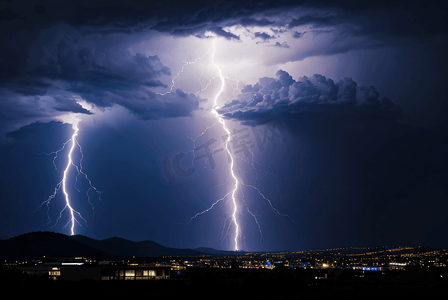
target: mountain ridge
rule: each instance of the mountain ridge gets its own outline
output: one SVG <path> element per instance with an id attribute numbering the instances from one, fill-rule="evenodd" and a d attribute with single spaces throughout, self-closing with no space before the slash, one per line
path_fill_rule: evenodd
<path id="1" fill-rule="evenodd" d="M 113 237 L 101 240 L 97 240 L 86 236 L 80 235 L 69 236 L 59 233 L 45 231 L 47 232 L 31 232 L 7 239 L 0 239 L 0 258 L 5 259 L 40 259 L 44 256 L 51 257 L 69 257 L 82 256 L 94 259 L 117 259 L 135 256 L 194 256 L 207 254 L 200 251 L 188 248 L 184 249 L 170 248 L 149 240 L 137 242 L 118 237 Z"/>
<path id="2" fill-rule="evenodd" d="M 3 259 L 39 259 L 45 256 L 48 257 L 59 257 L 82 256 L 90 257 L 94 258 L 99 257 L 104 257 L 108 259 L 112 258 L 110 254 L 108 253 L 70 239 L 69 237 L 63 234 L 51 232 L 33 232 L 14 237 L 6 240 L 0 240 L 0 257 Z"/>

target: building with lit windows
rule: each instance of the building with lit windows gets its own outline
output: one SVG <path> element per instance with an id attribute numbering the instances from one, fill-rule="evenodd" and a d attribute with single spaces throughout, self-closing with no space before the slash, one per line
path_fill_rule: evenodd
<path id="1" fill-rule="evenodd" d="M 84 279 L 95 280 L 165 280 L 170 279 L 170 267 L 164 266 L 85 266 L 64 266 L 62 265 L 53 267 L 49 272 L 50 278 L 68 280 L 80 280 Z"/>
<path id="2" fill-rule="evenodd" d="M 163 280 L 170 279 L 170 271 L 172 269 L 168 266 L 146 266 L 135 266 L 113 267 L 107 267 L 101 268 L 101 280 Z"/>

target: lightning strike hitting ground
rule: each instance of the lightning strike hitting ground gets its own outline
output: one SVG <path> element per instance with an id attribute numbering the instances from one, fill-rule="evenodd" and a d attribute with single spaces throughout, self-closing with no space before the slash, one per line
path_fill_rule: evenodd
<path id="1" fill-rule="evenodd" d="M 234 160 L 228 147 L 231 137 L 231 131 L 227 128 L 223 119 L 217 111 L 218 107 L 217 100 L 224 90 L 225 84 L 225 80 L 219 67 L 214 61 L 214 57 L 216 52 L 216 44 L 214 39 L 213 44 L 213 51 L 211 61 L 214 66 L 218 71 L 221 82 L 221 87 L 214 100 L 214 104 L 212 110 L 213 113 L 222 125 L 223 128 L 226 132 L 228 137 L 225 144 L 225 148 L 227 153 L 230 158 L 230 172 L 232 177 L 234 181 L 234 187 L 232 193 L 233 210 L 232 219 L 235 226 L 234 247 L 234 251 L 239 251 L 238 247 L 239 225 L 236 217 L 237 211 L 236 197 L 235 194 L 238 188 L 239 182 L 238 178 L 235 176 L 234 169 Z"/>
<path id="2" fill-rule="evenodd" d="M 238 212 L 237 198 L 236 194 L 240 186 L 254 189 L 260 196 L 278 216 L 288 218 L 295 223 L 288 215 L 280 213 L 274 206 L 269 198 L 266 197 L 257 186 L 258 172 L 259 168 L 255 167 L 254 163 L 271 170 L 267 172 L 263 170 L 264 173 L 269 174 L 277 178 L 277 188 L 280 192 L 278 185 L 280 179 L 273 171 L 271 167 L 263 165 L 254 161 L 254 154 L 248 149 L 252 155 L 252 163 L 241 159 L 252 167 L 256 173 L 256 179 L 254 184 L 247 184 L 239 180 L 235 173 L 235 162 L 230 150 L 229 145 L 231 141 L 231 132 L 227 127 L 224 120 L 218 112 L 220 108 L 218 104 L 218 100 L 224 93 L 226 85 L 226 81 L 236 81 L 238 84 L 238 80 L 229 78 L 224 76 L 221 69 L 214 59 L 216 52 L 216 40 L 213 38 L 213 43 L 212 50 L 208 51 L 202 56 L 190 62 L 183 62 L 181 69 L 172 80 L 170 89 L 166 92 L 159 95 L 164 95 L 173 91 L 176 87 L 175 82 L 185 70 L 186 66 L 197 63 L 206 58 L 207 55 L 210 55 L 210 63 L 219 75 L 214 75 L 209 71 L 211 78 L 205 87 L 195 93 L 196 97 L 200 93 L 207 90 L 214 80 L 220 80 L 220 87 L 214 97 L 213 106 L 211 110 L 213 114 L 221 125 L 226 134 L 227 138 L 223 143 L 211 151 L 212 153 L 224 145 L 226 154 L 229 159 L 230 167 L 229 172 L 230 174 L 226 181 L 226 185 L 230 180 L 233 182 L 233 189 L 222 197 L 214 202 L 210 207 L 193 215 L 185 225 L 187 225 L 195 219 L 215 208 L 217 204 L 231 196 L 232 209 L 231 222 L 235 230 L 233 235 L 234 247 L 235 252 L 239 250 L 240 227 L 237 216 Z M 261 226 L 255 214 L 252 213 L 244 199 L 244 194 L 242 189 L 241 191 L 243 194 L 241 201 L 246 208 L 247 212 L 252 216 L 259 231 L 261 244 L 263 244 L 263 236 Z M 194 138 L 187 136 L 193 143 L 193 149 L 196 147 L 195 143 L 197 139 L 205 134 L 209 130 L 213 128 L 217 123 L 212 124 L 214 125 L 209 126 L 200 134 Z M 230 223 L 227 228 L 228 217 L 224 223 L 223 232 L 223 236 L 227 236 L 230 229 Z M 231 85 L 233 92 L 233 97 L 236 97 L 235 93 L 239 90 Z M 192 149 L 193 154 L 192 165 L 194 166 L 195 155 Z M 201 172 L 208 166 L 208 159 L 205 165 Z"/>
<path id="3" fill-rule="evenodd" d="M 196 63 L 205 58 L 209 53 L 211 57 L 211 63 L 218 72 L 218 76 L 213 76 L 205 87 L 196 93 L 197 94 L 208 89 L 208 88 L 215 79 L 219 79 L 221 83 L 220 88 L 214 99 L 212 112 L 222 126 L 228 137 L 224 143 L 227 154 L 229 156 L 231 165 L 230 170 L 231 176 L 235 182 L 233 190 L 217 200 L 207 209 L 194 215 L 187 223 L 188 224 L 197 217 L 213 209 L 217 204 L 225 199 L 230 195 L 232 196 L 233 209 L 232 218 L 235 227 L 234 242 L 234 250 L 238 251 L 239 224 L 236 217 L 237 211 L 237 206 L 235 194 L 238 188 L 238 180 L 234 173 L 234 161 L 228 146 L 231 137 L 230 130 L 226 126 L 224 121 L 217 111 L 219 108 L 217 102 L 225 87 L 225 78 L 222 74 L 221 70 L 218 65 L 214 61 L 214 57 L 216 50 L 216 45 L 214 40 L 213 45 L 213 49 L 210 54 L 210 51 L 206 52 L 203 56 L 191 62 L 185 62 L 178 74 L 172 79 L 172 84 L 170 89 L 167 93 L 172 91 L 175 87 L 175 79 L 179 77 L 184 70 L 185 66 Z M 215 123 L 204 130 L 200 135 L 193 139 L 189 137 L 192 141 L 195 148 L 195 142 L 200 136 L 204 135 L 206 131 L 214 127 L 217 124 Z M 160 95 L 167 94 L 165 93 Z"/>
<path id="4" fill-rule="evenodd" d="M 72 143 L 67 156 L 68 159 L 66 167 L 63 173 L 63 178 L 55 187 L 53 194 L 49 196 L 47 200 L 41 203 L 37 210 L 41 209 L 43 205 L 47 205 L 47 223 L 52 223 L 49 214 L 49 206 L 51 202 L 56 196 L 61 187 L 64 195 L 65 203 L 64 208 L 60 211 L 59 216 L 52 227 L 56 226 L 61 218 L 63 213 L 67 210 L 69 214 L 69 220 L 63 228 L 64 228 L 70 224 L 70 234 L 75 235 L 75 222 L 82 227 L 82 225 L 76 217 L 76 215 L 87 224 L 87 220 L 78 211 L 73 208 L 68 190 L 67 189 L 67 177 L 71 166 L 73 166 L 77 171 L 75 186 L 76 190 L 80 192 L 76 185 L 79 174 L 83 174 L 89 185 L 89 187 L 86 193 L 88 202 L 92 208 L 92 212 L 94 207 L 90 201 L 89 192 L 92 188 L 99 196 L 99 200 L 101 201 L 101 192 L 96 189 L 87 175 L 82 169 L 82 164 L 83 154 L 82 149 L 77 139 L 79 129 L 76 123 L 72 125 L 74 132 L 70 140 L 64 143 L 62 148 L 56 151 L 48 153 L 42 152 L 37 154 L 55 155 L 53 159 L 53 164 L 56 170 L 57 169 L 55 161 L 59 152 L 63 151 L 68 143 Z M 81 155 L 79 162 L 79 166 L 73 163 L 72 155 L 76 145 L 77 145 Z"/>

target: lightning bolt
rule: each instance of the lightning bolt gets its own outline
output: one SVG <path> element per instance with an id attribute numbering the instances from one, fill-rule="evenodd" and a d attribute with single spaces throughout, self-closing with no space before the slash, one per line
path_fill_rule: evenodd
<path id="1" fill-rule="evenodd" d="M 196 157 L 194 149 L 196 148 L 196 142 L 198 138 L 206 134 L 207 131 L 213 128 L 216 124 L 215 122 L 213 125 L 206 127 L 206 129 L 195 138 L 189 137 L 186 133 L 187 138 L 189 138 L 192 142 L 193 146 L 192 150 L 186 153 L 192 152 L 193 156 L 191 163 L 193 167 L 194 165 L 194 161 Z M 206 163 L 202 170 L 199 172 L 203 172 L 207 167 L 208 163 L 208 158 L 206 162 Z M 208 86 L 210 84 L 209 82 Z"/>
<path id="2" fill-rule="evenodd" d="M 217 103 L 219 96 L 223 93 L 225 86 L 225 79 L 219 66 L 215 63 L 214 58 L 216 51 L 216 43 L 213 39 L 213 51 L 211 57 L 211 61 L 213 65 L 218 71 L 219 76 L 221 83 L 220 89 L 216 95 L 214 99 L 214 104 L 212 110 L 212 112 L 216 117 L 222 125 L 222 127 L 227 134 L 227 140 L 225 143 L 225 148 L 227 153 L 230 158 L 230 170 L 231 176 L 234 181 L 234 185 L 233 190 L 231 194 L 232 199 L 233 207 L 232 219 L 235 226 L 234 243 L 234 250 L 238 251 L 239 224 L 237 218 L 236 219 L 237 209 L 236 197 L 235 195 L 238 189 L 239 181 L 234 172 L 234 160 L 229 149 L 229 145 L 231 137 L 231 131 L 227 128 L 224 120 L 218 112 L 219 107 Z"/>
<path id="3" fill-rule="evenodd" d="M 176 87 L 175 84 L 175 80 L 179 77 L 181 73 L 183 73 L 186 66 L 197 63 L 201 60 L 205 58 L 209 53 L 210 52 L 206 52 L 203 56 L 196 59 L 194 61 L 188 62 L 183 61 L 183 64 L 180 71 L 178 72 L 176 76 L 173 77 L 170 88 L 167 92 L 163 93 L 159 93 L 159 95 L 163 95 L 162 96 L 172 92 Z M 195 94 L 197 95 L 201 91 L 199 91 Z M 207 87 L 202 90 L 202 91 L 204 90 L 209 86 L 207 84 Z"/>
<path id="4" fill-rule="evenodd" d="M 231 181 L 233 188 L 222 197 L 217 200 L 207 208 L 191 217 L 184 225 L 188 225 L 195 219 L 212 210 L 221 202 L 231 197 L 232 210 L 231 216 L 224 222 L 222 233 L 223 236 L 228 236 L 229 231 L 233 223 L 233 240 L 234 244 L 233 249 L 239 251 L 240 225 L 237 216 L 239 212 L 237 200 L 237 193 L 241 190 L 242 196 L 240 200 L 254 220 L 260 235 L 260 243 L 263 244 L 263 237 L 261 225 L 256 216 L 250 209 L 244 198 L 244 193 L 243 189 L 238 189 L 241 187 L 249 188 L 255 190 L 263 200 L 267 203 L 274 213 L 281 217 L 288 218 L 295 223 L 288 215 L 280 213 L 275 207 L 270 199 L 263 194 L 261 190 L 257 187 L 258 171 L 262 171 L 267 174 L 274 176 L 277 180 L 277 188 L 280 193 L 279 185 L 280 177 L 275 174 L 270 166 L 266 166 L 254 161 L 254 153 L 247 147 L 252 156 L 252 162 L 247 161 L 239 157 L 243 161 L 249 164 L 254 170 L 256 174 L 255 184 L 247 184 L 240 180 L 236 175 L 234 170 L 236 166 L 235 161 L 230 149 L 230 144 L 232 135 L 223 118 L 218 112 L 220 108 L 218 101 L 220 97 L 224 95 L 227 80 L 233 90 L 233 98 L 235 94 L 239 89 L 234 87 L 230 82 L 239 82 L 238 80 L 230 78 L 224 76 L 220 67 L 215 61 L 216 47 L 216 39 L 214 37 L 213 42 L 212 49 L 208 51 L 202 56 L 190 62 L 183 62 L 181 69 L 172 80 L 170 89 L 166 92 L 159 95 L 164 95 L 173 91 L 176 87 L 175 82 L 185 70 L 185 67 L 197 63 L 206 58 L 210 54 L 210 63 L 216 71 L 214 75 L 209 69 L 210 77 L 209 81 L 204 87 L 195 93 L 196 97 L 200 93 L 206 91 L 214 80 L 219 80 L 220 86 L 214 97 L 213 104 L 211 111 L 217 122 L 210 126 L 206 127 L 201 134 L 194 138 L 187 136 L 193 142 L 193 149 L 195 148 L 197 139 L 202 136 L 209 130 L 219 123 L 226 133 L 227 139 L 220 145 L 211 151 L 212 153 L 223 146 L 225 146 L 225 150 L 230 164 L 229 175 L 224 185 Z M 190 150 L 193 152 L 192 166 L 194 166 L 195 154 L 194 150 Z M 270 170 L 269 171 L 261 170 L 255 164 Z M 208 164 L 208 159 L 205 165 L 201 172 L 204 171 Z M 231 217 L 231 223 L 226 222 Z"/>
<path id="5" fill-rule="evenodd" d="M 75 222 L 82 227 L 82 226 L 77 217 L 83 220 L 87 227 L 87 221 L 80 212 L 74 209 L 71 203 L 71 198 L 67 190 L 67 181 L 68 173 L 73 166 L 77 171 L 75 187 L 78 192 L 81 192 L 76 185 L 78 181 L 78 177 L 81 173 L 85 178 L 89 185 L 89 187 L 86 193 L 87 197 L 87 201 L 93 209 L 93 205 L 90 201 L 89 192 L 93 189 L 99 196 L 99 200 L 101 201 L 101 192 L 96 189 L 93 185 L 87 174 L 82 169 L 82 164 L 83 154 L 82 149 L 77 139 L 79 129 L 76 122 L 73 126 L 74 132 L 70 139 L 63 144 L 62 148 L 56 151 L 47 153 L 46 152 L 34 153 L 39 155 L 43 154 L 50 155 L 54 155 L 53 162 L 55 169 L 57 169 L 55 161 L 58 156 L 59 152 L 63 151 L 69 142 L 71 145 L 67 157 L 68 159 L 67 164 L 64 170 L 62 179 L 55 187 L 53 194 L 51 195 L 43 202 L 41 204 L 36 211 L 40 210 L 45 205 L 47 208 L 47 223 L 52 223 L 49 214 L 49 206 L 52 200 L 54 199 L 61 188 L 64 196 L 65 205 L 61 211 L 55 223 L 52 227 L 56 226 L 61 218 L 64 212 L 68 210 L 69 216 L 69 220 L 63 228 L 64 228 L 70 225 L 70 234 L 75 235 Z M 73 152 L 76 146 L 77 146 L 81 155 L 79 162 L 79 166 L 74 163 L 72 158 Z"/>
<path id="6" fill-rule="evenodd" d="M 224 143 L 226 152 L 230 159 L 230 174 L 234 182 L 233 190 L 224 195 L 223 197 L 217 200 L 208 208 L 194 215 L 186 224 L 188 224 L 197 217 L 206 213 L 211 210 L 220 202 L 226 199 L 230 195 L 231 195 L 233 206 L 232 221 L 235 227 L 234 238 L 234 250 L 238 251 L 239 224 L 236 216 L 238 211 L 236 197 L 239 181 L 234 172 L 234 161 L 229 148 L 229 144 L 231 137 L 231 131 L 227 128 L 223 119 L 217 111 L 219 109 L 218 100 L 221 95 L 224 91 L 226 77 L 224 77 L 220 68 L 214 61 L 214 57 L 216 52 L 216 44 L 214 39 L 212 51 L 208 51 L 202 56 L 191 62 L 184 62 L 182 68 L 172 80 L 172 84 L 170 90 L 162 95 L 171 92 L 175 87 L 175 81 L 184 70 L 187 65 L 193 64 L 203 59 L 210 54 L 211 58 L 211 63 L 218 72 L 218 76 L 213 76 L 205 87 L 196 93 L 197 94 L 208 89 L 208 88 L 214 80 L 219 79 L 220 81 L 220 88 L 214 98 L 212 113 L 217 118 L 223 129 L 227 134 L 227 139 Z M 193 147 L 195 147 L 195 143 L 198 138 L 202 136 L 217 124 L 215 123 L 204 130 L 200 135 L 195 138 L 188 137 L 193 143 Z M 206 165 L 203 170 L 206 168 L 207 164 Z"/>

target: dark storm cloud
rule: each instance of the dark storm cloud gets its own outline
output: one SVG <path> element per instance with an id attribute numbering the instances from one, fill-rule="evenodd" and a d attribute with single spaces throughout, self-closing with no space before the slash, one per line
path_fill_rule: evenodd
<path id="1" fill-rule="evenodd" d="M 425 38 L 441 34 L 446 34 L 448 29 L 446 14 L 447 5 L 441 1 L 436 1 L 431 3 L 427 3 L 416 1 L 396 1 L 392 3 L 388 3 L 380 1 L 374 2 L 366 1 L 362 4 L 351 1 L 343 1 L 331 4 L 330 3 L 318 12 L 307 12 L 290 20 L 287 26 L 291 29 L 301 26 L 305 26 L 312 29 L 333 27 L 334 28 L 339 28 L 346 33 L 356 36 L 367 36 L 375 40 L 390 43 L 396 43 L 397 38 L 403 38 L 416 37 Z"/>
<path id="2" fill-rule="evenodd" d="M 246 27 L 256 26 L 269 28 L 274 33 L 295 30 L 293 37 L 299 38 L 310 33 L 317 39 L 324 39 L 330 42 L 324 45 L 316 41 L 316 45 L 304 51 L 287 51 L 288 43 L 279 41 L 272 45 L 281 49 L 286 54 L 278 58 L 279 62 L 301 60 L 312 56 L 342 53 L 355 49 L 389 45 L 410 37 L 426 38 L 436 35 L 443 35 L 447 33 L 446 11 L 442 2 L 427 3 L 402 1 L 390 3 L 383 1 L 337 1 L 269 1 L 265 2 L 243 0 L 239 1 L 149 1 L 145 2 L 125 1 L 12 1 L 2 9 L 0 17 L 0 52 L 0 93 L 8 95 L 8 100 L 0 104 L 4 111 L 17 111 L 5 105 L 16 105 L 21 97 L 43 96 L 56 97 L 60 91 L 77 94 L 97 106 L 104 107 L 118 104 L 133 109 L 135 114 L 147 119 L 152 103 L 154 88 L 165 87 L 162 76 L 170 76 L 170 70 L 155 56 L 130 53 L 127 47 L 141 41 L 143 34 L 155 30 L 174 36 L 195 36 L 205 38 L 207 31 L 234 41 L 240 38 L 225 27 L 234 25 Z M 173 116 L 190 115 L 186 108 L 196 109 L 197 105 L 183 104 L 184 98 L 172 93 L 169 103 L 176 97 L 181 111 L 173 111 Z M 254 35 L 266 42 L 275 36 L 258 30 Z M 73 108 L 73 112 L 84 112 L 80 107 L 51 105 L 59 111 L 68 111 L 69 107 Z M 144 111 L 144 116 L 140 115 L 142 103 L 146 103 Z M 163 106 L 155 105 L 159 112 Z M 15 93 L 17 100 L 12 102 Z"/>
<path id="3" fill-rule="evenodd" d="M 133 1 L 48 1 L 37 4 L 25 1 L 14 1 L 2 10 L 0 21 L 4 29 L 0 31 L 0 38 L 4 41 L 2 63 L 7 63 L 12 59 L 15 63 L 7 73 L 11 75 L 26 67 L 27 49 L 36 38 L 36 33 L 41 29 L 65 24 L 85 34 L 91 32 L 105 35 L 113 33 L 138 34 L 152 29 L 175 36 L 189 36 L 206 37 L 206 31 L 229 39 L 239 40 L 239 36 L 228 31 L 225 27 L 236 25 L 247 27 L 255 26 L 295 30 L 299 27 L 304 27 L 311 31 L 326 30 L 330 27 L 336 32 L 333 38 L 336 45 L 327 50 L 309 53 L 305 56 L 326 55 L 343 52 L 362 47 L 376 47 L 402 42 L 402 38 L 416 37 L 425 38 L 447 34 L 446 7 L 441 1 L 428 3 L 419 1 L 395 1 L 391 3 L 384 1 L 269 1 L 265 2 L 242 0 L 238 1 L 156 1 L 137 2 Z M 302 60 L 304 56 L 290 57 L 290 60 Z M 366 38 L 361 41 L 352 39 L 360 37 Z M 299 32 L 293 37 L 302 37 Z"/>
<path id="4" fill-rule="evenodd" d="M 49 83 L 41 81 L 39 78 L 35 77 L 18 77 L 20 78 L 5 79 L 0 82 L 0 86 L 2 86 L 10 90 L 15 93 L 26 96 L 35 95 L 44 95 L 47 91 L 52 85 Z"/>
<path id="5" fill-rule="evenodd" d="M 311 14 L 310 14 L 302 16 L 298 18 L 294 18 L 290 21 L 288 25 L 291 28 L 295 28 L 293 27 L 308 25 L 313 27 L 314 28 L 338 25 L 344 22 L 345 20 L 340 18 L 339 16 L 331 15 L 328 13 L 321 14 L 315 13 Z"/>
<path id="6" fill-rule="evenodd" d="M 375 88 L 371 86 L 367 87 L 359 86 L 351 78 L 344 78 L 336 82 L 329 78 L 316 74 L 310 77 L 304 76 L 295 81 L 287 72 L 280 70 L 276 73 L 276 78 L 263 77 L 254 85 L 246 85 L 236 99 L 228 103 L 218 111 L 226 118 L 244 121 L 253 121 L 285 113 L 297 113 L 307 111 L 317 111 L 347 114 L 363 114 L 378 118 L 395 119 L 403 117 L 402 109 L 386 97 L 381 97 Z"/>
<path id="7" fill-rule="evenodd" d="M 38 30 L 28 29 L 8 32 L 4 30 L 0 32 L 5 38 L 6 43 L 1 44 L 5 54 L 0 58 L 2 67 L 0 73 L 0 92 L 9 99 L 0 103 L 1 110 L 11 113 L 6 119 L 19 120 L 24 116 L 36 115 L 35 108 L 39 107 L 41 117 L 61 116 L 61 112 L 69 112 L 91 114 L 75 101 L 70 100 L 76 95 L 99 107 L 108 107 L 118 104 L 127 108 L 143 119 L 153 118 L 190 116 L 192 111 L 198 109 L 198 99 L 193 96 L 183 97 L 184 93 L 175 93 L 157 96 L 155 101 L 152 89 L 159 87 L 168 88 L 159 78 L 171 75 L 169 68 L 164 65 L 157 56 L 130 53 L 127 47 L 136 41 L 132 36 L 124 36 L 117 34 L 102 35 L 91 32 L 87 33 L 66 25 L 60 25 Z M 24 106 L 19 110 L 15 107 L 19 105 Z M 167 101 L 166 106 L 160 103 Z M 37 96 L 45 96 L 48 98 L 41 98 Z M 22 97 L 32 97 L 27 99 Z"/>
<path id="8" fill-rule="evenodd" d="M 276 36 L 272 36 L 267 33 L 263 32 L 255 32 L 254 34 L 255 38 L 259 38 L 265 41 L 270 39 L 274 39 L 275 37 Z"/>
<path id="9" fill-rule="evenodd" d="M 141 32 L 150 28 L 174 34 L 184 34 L 188 32 L 193 35 L 202 34 L 205 27 L 214 28 L 238 24 L 244 26 L 271 26 L 277 24 L 287 24 L 292 28 L 305 25 L 314 27 L 331 26 L 350 23 L 361 26 L 360 31 L 367 30 L 395 35 L 424 35 L 435 33 L 446 32 L 446 7 L 441 1 L 430 3 L 423 1 L 364 1 L 289 1 L 285 0 L 263 1 L 242 0 L 238 1 L 164 1 L 82 1 L 45 1 L 40 4 L 24 1 L 13 1 L 2 12 L 2 19 L 8 21 L 25 21 L 16 23 L 20 28 L 28 28 L 32 25 L 45 27 L 57 23 L 63 23 L 76 27 L 93 28 L 97 30 L 115 30 L 119 32 Z M 297 15 L 290 17 L 289 22 L 285 23 L 285 12 L 294 12 L 294 8 L 302 8 Z M 282 15 L 282 21 L 276 16 Z"/>
<path id="10" fill-rule="evenodd" d="M 68 124 L 64 124 L 60 122 L 52 121 L 47 123 L 37 122 L 23 127 L 18 130 L 8 133 L 7 136 L 12 137 L 16 139 L 25 140 L 34 135 L 31 140 L 35 141 L 42 139 L 46 137 L 48 143 L 52 138 L 56 137 L 62 139 L 65 137 L 61 137 L 61 132 L 63 136 L 68 136 L 72 131 L 72 126 Z M 36 136 L 40 136 L 37 139 Z"/>
<path id="11" fill-rule="evenodd" d="M 207 30 L 228 38 L 238 38 L 222 29 L 221 22 L 225 24 L 236 17 L 243 18 L 246 24 L 272 24 L 264 18 L 259 20 L 249 17 L 253 12 L 250 5 L 256 1 L 234 1 L 230 2 L 222 1 L 148 1 L 144 2 L 138 1 L 47 1 L 37 5 L 24 1 L 18 1 L 11 4 L 1 15 L 4 21 L 26 21 L 19 24 L 22 29 L 32 26 L 43 27 L 60 23 L 64 23 L 76 28 L 89 28 L 100 32 L 109 33 L 115 32 L 136 33 L 153 29 L 175 35 L 193 35 L 202 36 Z"/>
<path id="12" fill-rule="evenodd" d="M 221 27 L 217 26 L 218 27 L 212 27 L 207 30 L 210 31 L 216 34 L 216 35 L 224 37 L 228 39 L 234 39 L 239 40 L 239 37 L 236 35 L 226 31 Z"/>
<path id="13" fill-rule="evenodd" d="M 92 114 L 91 112 L 84 108 L 78 103 L 73 99 L 69 99 L 57 97 L 53 97 L 56 102 L 56 104 L 52 107 L 58 111 L 66 112 L 70 112 L 88 114 Z"/>
<path id="14" fill-rule="evenodd" d="M 147 93 L 147 97 L 140 99 L 130 99 L 121 103 L 120 104 L 128 109 L 144 120 L 181 117 L 190 116 L 192 112 L 199 109 L 199 99 L 193 94 L 184 93 L 181 89 L 177 89 L 176 91 L 165 95 L 160 95 L 149 92 Z"/>
<path id="15" fill-rule="evenodd" d="M 277 42 L 273 45 L 273 46 L 281 48 L 285 48 L 289 49 L 291 47 L 286 43 L 288 42 L 281 42 L 283 43 Z"/>
<path id="16" fill-rule="evenodd" d="M 62 28 L 54 28 L 42 32 L 36 44 L 41 50 L 30 49 L 29 55 L 39 58 L 29 68 L 30 73 L 37 77 L 44 77 L 54 80 L 61 80 L 75 84 L 79 83 L 103 90 L 117 89 L 134 90 L 141 86 L 155 87 L 164 85 L 157 79 L 163 75 L 170 75 L 170 70 L 162 64 L 157 56 L 146 56 L 139 53 L 132 55 L 127 48 L 129 40 L 123 39 L 124 45 L 117 43 L 109 44 L 114 38 L 102 39 L 97 35 L 86 35 L 67 27 Z M 104 46 L 102 42 L 109 45 Z"/>
<path id="17" fill-rule="evenodd" d="M 267 20 L 269 19 L 263 18 L 259 20 L 256 19 L 251 17 L 244 17 L 246 18 L 242 18 L 239 22 L 239 25 L 241 25 L 245 27 L 252 26 L 259 26 L 261 27 L 274 25 L 275 23 L 276 22 L 272 21 Z"/>
<path id="18" fill-rule="evenodd" d="M 21 97 L 19 99 L 14 95 L 10 93 L 1 93 L 0 112 L 0 120 L 1 128 L 7 127 L 6 122 L 13 121 L 11 122 L 19 121 L 23 119 L 46 117 L 50 114 L 41 108 L 39 96 L 35 96 Z"/>
<path id="19" fill-rule="evenodd" d="M 295 31 L 292 36 L 295 38 L 302 38 L 303 36 L 306 32 L 307 31 L 303 32 L 299 32 Z"/>
<path id="20" fill-rule="evenodd" d="M 316 28 L 326 26 L 337 26 L 343 24 L 353 24 L 360 27 L 357 32 L 380 32 L 390 35 L 425 35 L 447 31 L 445 4 L 441 1 L 428 3 L 423 1 L 361 1 L 289 1 L 285 0 L 265 1 L 242 0 L 238 1 L 138 1 L 82 1 L 46 1 L 39 4 L 25 1 L 15 1 L 2 10 L 2 19 L 6 21 L 14 21 L 19 28 L 44 27 L 59 23 L 64 23 L 77 28 L 91 28 L 99 31 L 112 32 L 140 32 L 150 29 L 154 29 L 176 35 L 201 35 L 208 30 L 227 37 L 232 37 L 218 28 L 239 24 L 243 26 L 259 26 L 288 25 L 292 28 L 305 25 Z M 285 12 L 293 12 L 289 21 L 285 20 Z"/>

